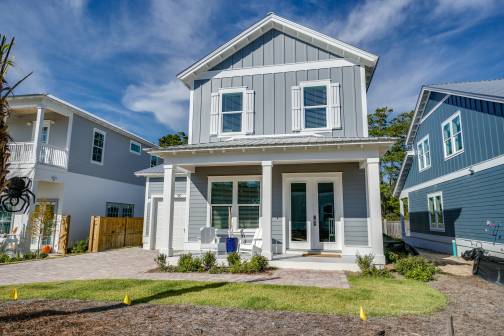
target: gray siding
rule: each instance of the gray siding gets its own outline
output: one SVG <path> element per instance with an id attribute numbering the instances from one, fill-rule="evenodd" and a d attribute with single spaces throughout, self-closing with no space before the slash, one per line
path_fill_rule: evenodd
<path id="1" fill-rule="evenodd" d="M 127 137 L 114 131 L 99 125 L 77 115 L 74 115 L 73 121 L 71 142 L 69 156 L 68 170 L 72 172 L 102 178 L 134 184 L 142 185 L 145 183 L 144 178 L 134 176 L 134 172 L 149 167 L 150 161 L 150 155 L 142 151 L 141 155 L 134 154 L 129 151 L 130 139 Z M 91 163 L 91 156 L 94 127 L 106 133 L 105 148 L 103 165 Z"/>
<path id="2" fill-rule="evenodd" d="M 152 195 L 162 195 L 163 193 L 163 178 L 150 178 L 149 181 L 148 195 L 149 199 Z M 175 182 L 175 194 L 186 194 L 186 177 L 176 177 Z"/>
<path id="3" fill-rule="evenodd" d="M 212 92 L 217 92 L 220 88 L 244 86 L 255 91 L 254 131 L 255 135 L 264 135 L 292 133 L 291 87 L 298 85 L 301 81 L 312 80 L 322 80 L 329 79 L 333 82 L 341 83 L 342 121 L 342 129 L 335 130 L 321 134 L 328 136 L 341 137 L 354 137 L 363 136 L 362 130 L 363 128 L 361 94 L 366 94 L 362 89 L 359 66 L 344 67 L 280 73 L 205 80 L 198 80 L 194 82 L 193 122 L 192 139 L 193 143 L 206 143 L 220 140 L 217 137 L 209 136 L 210 112 L 210 98 Z"/>
<path id="4" fill-rule="evenodd" d="M 367 226 L 362 227 L 362 222 L 366 223 L 367 214 L 366 199 L 365 172 L 359 168 L 357 163 L 326 163 L 322 164 L 284 165 L 273 166 L 272 237 L 275 251 L 281 252 L 282 236 L 282 173 L 317 172 L 342 172 L 343 178 L 343 190 L 344 210 L 345 220 L 345 232 L 349 233 L 349 244 L 362 245 L 367 245 Z M 189 241 L 198 241 L 200 229 L 207 225 L 207 200 L 208 176 L 261 175 L 261 166 L 236 166 L 234 167 L 214 167 L 196 168 L 196 172 L 191 175 L 191 183 L 189 229 Z"/>
<path id="5" fill-rule="evenodd" d="M 414 157 L 412 166 L 407 177 L 404 188 L 410 187 L 449 173 L 459 170 L 500 155 L 504 154 L 504 109 L 503 104 L 484 101 L 462 97 L 451 96 L 432 114 L 420 125 L 414 143 L 415 147 L 418 140 L 429 134 L 430 142 L 432 163 L 431 168 L 421 172 L 418 171 L 418 157 Z M 448 160 L 444 160 L 441 125 L 446 119 L 459 110 L 461 114 L 464 152 Z M 428 106 L 434 106 L 436 101 L 439 97 L 435 95 L 432 102 L 428 102 Z"/>
<path id="6" fill-rule="evenodd" d="M 368 241 L 368 233 L 367 218 L 345 218 L 344 223 L 344 244 L 347 246 L 367 246 L 369 242 Z"/>
<path id="7" fill-rule="evenodd" d="M 499 166 L 470 175 L 413 192 L 409 193 L 410 215 L 410 226 L 412 232 L 426 233 L 436 235 L 493 242 L 494 238 L 489 232 L 485 232 L 487 219 L 497 224 L 504 222 L 504 166 Z M 429 231 L 429 224 L 427 200 L 427 194 L 439 191 L 443 194 L 444 214 L 446 233 Z"/>
<path id="8" fill-rule="evenodd" d="M 312 61 L 340 58 L 338 56 L 329 53 L 316 47 L 275 29 L 271 29 L 211 69 L 212 70 L 219 70 L 236 69 L 252 67 Z"/>

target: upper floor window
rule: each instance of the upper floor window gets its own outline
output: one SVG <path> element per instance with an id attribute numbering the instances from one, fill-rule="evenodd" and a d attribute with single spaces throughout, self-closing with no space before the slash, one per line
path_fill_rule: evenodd
<path id="1" fill-rule="evenodd" d="M 309 86 L 303 86 L 303 101 L 304 123 L 304 128 L 310 129 L 323 128 L 327 128 L 327 85 L 311 85 Z"/>
<path id="2" fill-rule="evenodd" d="M 443 141 L 444 155 L 445 159 L 456 155 L 463 152 L 463 136 L 461 120 L 460 112 L 457 112 L 445 121 L 443 122 L 442 127 Z"/>
<path id="3" fill-rule="evenodd" d="M 92 153 L 91 162 L 99 164 L 103 164 L 104 156 L 104 152 L 106 133 L 100 130 L 94 128 L 93 132 L 93 136 Z"/>
<path id="4" fill-rule="evenodd" d="M 430 231 L 445 231 L 443 205 L 442 192 L 435 192 L 437 193 L 428 194 L 427 199 L 428 197 L 428 209 L 429 213 Z"/>
<path id="5" fill-rule="evenodd" d="M 242 125 L 243 101 L 243 92 L 234 92 L 222 93 L 221 98 L 221 133 L 238 133 L 242 132 Z"/>
<path id="6" fill-rule="evenodd" d="M 418 142 L 417 145 L 418 162 L 419 170 L 422 171 L 430 167 L 431 165 L 431 160 L 430 147 L 429 136 L 427 135 Z"/>
<path id="7" fill-rule="evenodd" d="M 153 155 L 151 155 L 150 160 L 150 167 L 154 167 L 162 163 L 162 159 L 160 157 Z"/>
<path id="8" fill-rule="evenodd" d="M 140 155 L 141 153 L 141 144 L 132 140 L 130 140 L 130 147 L 129 149 L 132 153 Z"/>
<path id="9" fill-rule="evenodd" d="M 132 204 L 127 204 L 112 202 L 106 202 L 106 216 L 109 217 L 133 217 L 134 213 L 134 205 Z"/>

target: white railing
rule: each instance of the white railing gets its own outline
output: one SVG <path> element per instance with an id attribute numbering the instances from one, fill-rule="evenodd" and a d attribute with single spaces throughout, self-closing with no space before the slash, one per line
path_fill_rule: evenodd
<path id="1" fill-rule="evenodd" d="M 47 144 L 40 143 L 39 146 L 39 152 L 37 156 L 37 162 L 43 164 L 64 168 L 66 169 L 68 165 L 68 153 L 65 149 Z M 12 143 L 8 145 L 11 153 L 9 161 L 13 163 L 34 163 L 34 143 L 26 143 Z"/>

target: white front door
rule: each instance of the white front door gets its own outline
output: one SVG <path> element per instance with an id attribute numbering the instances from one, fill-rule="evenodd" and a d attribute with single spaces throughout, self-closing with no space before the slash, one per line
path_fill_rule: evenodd
<path id="1" fill-rule="evenodd" d="M 288 248 L 296 250 L 341 250 L 342 234 L 343 203 L 342 194 L 341 173 L 323 173 L 321 174 L 284 174 L 284 208 L 287 226 Z"/>

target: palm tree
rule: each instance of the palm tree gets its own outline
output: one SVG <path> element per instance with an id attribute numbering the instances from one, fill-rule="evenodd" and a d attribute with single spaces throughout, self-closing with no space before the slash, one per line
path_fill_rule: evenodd
<path id="1" fill-rule="evenodd" d="M 7 37 L 0 34 L 0 193 L 5 190 L 8 186 L 7 176 L 8 172 L 8 161 L 10 154 L 8 144 L 10 138 L 7 131 L 7 122 L 9 115 L 9 107 L 7 97 L 13 94 L 14 89 L 22 82 L 32 74 L 30 73 L 11 86 L 7 81 L 7 73 L 10 67 L 14 65 L 13 59 L 10 54 L 15 40 L 13 37 L 8 43 Z"/>

